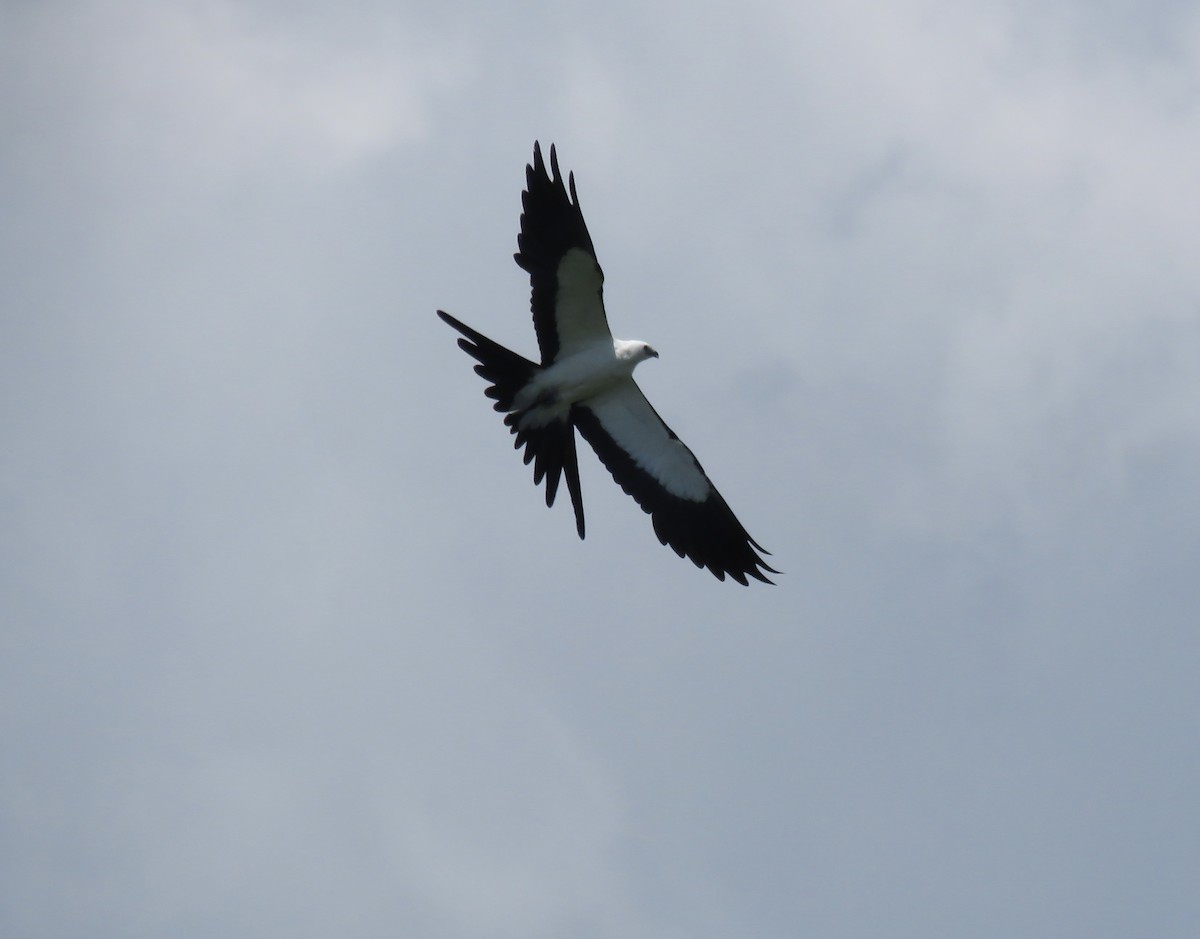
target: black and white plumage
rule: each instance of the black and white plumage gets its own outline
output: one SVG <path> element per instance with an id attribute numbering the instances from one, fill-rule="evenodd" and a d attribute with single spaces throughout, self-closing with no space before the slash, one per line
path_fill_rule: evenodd
<path id="1" fill-rule="evenodd" d="M 659 540 L 724 581 L 726 574 L 745 586 L 748 576 L 770 584 L 765 572 L 776 573 L 759 554 L 769 554 L 749 536 L 692 453 L 660 418 L 631 376 L 636 365 L 659 354 L 643 341 L 614 340 L 608 325 L 602 297 L 603 276 L 579 205 L 572 173 L 565 186 L 552 145 L 548 174 L 539 145 L 535 142 L 533 163 L 527 167 L 516 263 L 531 275 L 531 307 L 541 355 L 540 365 L 505 348 L 441 310 L 438 315 L 462 334 L 457 344 L 479 362 L 474 370 L 490 384 L 484 394 L 495 400 L 494 409 L 502 412 L 527 465 L 533 463 L 535 484 L 545 482 L 546 504 L 552 506 L 563 476 L 573 504 L 578 535 L 584 538 L 585 525 L 575 442 L 577 428 L 619 484 L 650 515 Z"/>

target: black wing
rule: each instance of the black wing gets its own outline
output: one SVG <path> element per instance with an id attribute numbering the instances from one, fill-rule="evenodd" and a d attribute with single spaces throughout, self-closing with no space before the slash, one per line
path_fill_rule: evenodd
<path id="1" fill-rule="evenodd" d="M 539 144 L 535 142 L 533 163 L 526 167 L 526 190 L 522 194 L 523 213 L 515 260 L 531 277 L 531 307 L 543 365 L 552 364 L 562 351 L 570 351 L 573 345 L 612 339 L 605 315 L 602 293 L 603 275 L 595 256 L 594 248 L 580 209 L 572 173 L 565 186 L 553 145 L 550 152 L 551 177 L 547 172 Z"/>
<path id="2" fill-rule="evenodd" d="M 772 584 L 763 572 L 775 573 L 758 552 L 770 554 L 749 536 L 690 450 L 661 419 L 632 379 L 613 390 L 572 408 L 573 421 L 617 482 L 650 516 L 659 541 L 723 581 L 727 574 L 745 586 L 748 576 Z"/>

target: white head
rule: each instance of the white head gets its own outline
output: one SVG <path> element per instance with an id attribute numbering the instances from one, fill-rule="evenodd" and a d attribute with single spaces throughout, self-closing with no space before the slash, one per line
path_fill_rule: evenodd
<path id="1" fill-rule="evenodd" d="M 650 358 L 659 358 L 659 353 L 644 341 L 614 340 L 614 350 L 617 358 L 628 361 L 635 365 L 640 362 Z"/>

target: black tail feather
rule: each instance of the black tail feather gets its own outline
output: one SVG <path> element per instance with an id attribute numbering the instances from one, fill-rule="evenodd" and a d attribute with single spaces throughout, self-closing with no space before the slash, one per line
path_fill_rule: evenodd
<path id="1" fill-rule="evenodd" d="M 500 411 L 510 411 L 516 395 L 528 382 L 539 368 L 535 363 L 495 342 L 439 309 L 438 316 L 464 335 L 458 341 L 458 346 L 478 361 L 473 370 L 491 384 L 484 395 L 495 400 L 494 409 Z"/>
<path id="2" fill-rule="evenodd" d="M 540 368 L 537 364 L 491 340 L 439 309 L 438 316 L 462 334 L 457 345 L 479 362 L 473 370 L 490 384 L 484 394 L 495 401 L 494 409 L 506 413 L 505 422 L 515 436 L 514 448 L 524 448 L 523 460 L 526 465 L 533 463 L 535 484 L 545 482 L 547 507 L 553 505 L 564 472 L 576 519 L 577 532 L 582 540 L 585 530 L 583 509 L 575 443 L 574 423 L 569 416 L 542 426 L 519 428 L 522 412 L 513 411 L 515 397 L 535 375 Z"/>

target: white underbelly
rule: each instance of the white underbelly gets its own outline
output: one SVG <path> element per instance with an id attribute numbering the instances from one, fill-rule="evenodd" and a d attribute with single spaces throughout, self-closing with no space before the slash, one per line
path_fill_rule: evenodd
<path id="1" fill-rule="evenodd" d="M 606 344 L 602 347 L 587 349 L 566 357 L 540 372 L 514 399 L 514 410 L 528 412 L 529 423 L 537 425 L 562 417 L 573 405 L 602 393 L 630 377 L 633 369 L 633 363 L 617 358 L 611 345 Z"/>

